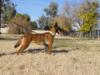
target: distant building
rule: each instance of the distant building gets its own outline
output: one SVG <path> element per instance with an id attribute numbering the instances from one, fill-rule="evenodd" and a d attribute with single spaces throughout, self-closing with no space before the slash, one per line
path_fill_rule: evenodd
<path id="1" fill-rule="evenodd" d="M 0 34 L 1 33 L 8 33 L 9 27 L 8 28 L 7 24 L 1 24 Z"/>

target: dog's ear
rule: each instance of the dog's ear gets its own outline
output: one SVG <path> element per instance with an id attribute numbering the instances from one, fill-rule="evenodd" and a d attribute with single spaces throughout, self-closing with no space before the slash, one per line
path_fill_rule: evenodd
<path id="1" fill-rule="evenodd" d="M 57 28 L 58 27 L 58 23 L 56 21 L 54 27 Z"/>

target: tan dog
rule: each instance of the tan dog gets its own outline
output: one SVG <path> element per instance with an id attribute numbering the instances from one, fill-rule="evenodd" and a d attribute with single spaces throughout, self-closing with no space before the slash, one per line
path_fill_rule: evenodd
<path id="1" fill-rule="evenodd" d="M 38 33 L 34 34 L 30 33 L 24 34 L 18 41 L 15 45 L 14 47 L 16 47 L 14 48 L 18 47 L 17 52 L 17 54 L 19 54 L 23 52 L 29 45 L 31 41 L 35 43 L 40 43 L 38 44 L 42 43 L 47 49 L 47 51 L 50 55 L 52 51 L 52 46 L 55 35 L 57 31 L 58 26 L 56 21 L 52 27 L 51 27 L 50 31 L 42 33 Z"/>

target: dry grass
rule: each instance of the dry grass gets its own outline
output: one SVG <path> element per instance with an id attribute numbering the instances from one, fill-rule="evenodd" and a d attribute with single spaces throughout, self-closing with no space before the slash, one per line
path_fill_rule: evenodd
<path id="1" fill-rule="evenodd" d="M 37 45 L 32 43 L 24 53 L 20 55 L 16 55 L 15 52 L 16 51 L 13 47 L 13 46 L 16 42 L 16 40 L 0 40 L 0 75 L 100 75 L 100 40 L 86 40 L 70 39 L 71 40 L 66 39 L 64 40 L 55 40 L 53 46 L 53 53 L 51 55 L 45 54 L 44 47 L 42 46 Z"/>

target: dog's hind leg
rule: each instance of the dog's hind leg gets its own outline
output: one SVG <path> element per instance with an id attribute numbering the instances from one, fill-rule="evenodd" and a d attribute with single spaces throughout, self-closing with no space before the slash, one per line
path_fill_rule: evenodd
<path id="1" fill-rule="evenodd" d="M 32 40 L 29 40 L 25 38 L 24 37 L 21 41 L 21 43 L 17 50 L 17 54 L 19 54 L 23 52 L 29 45 L 31 41 Z"/>
<path id="2" fill-rule="evenodd" d="M 23 46 L 19 46 L 19 49 L 18 47 L 17 51 L 18 56 L 21 52 L 22 54 L 22 52 L 25 48 Z"/>

